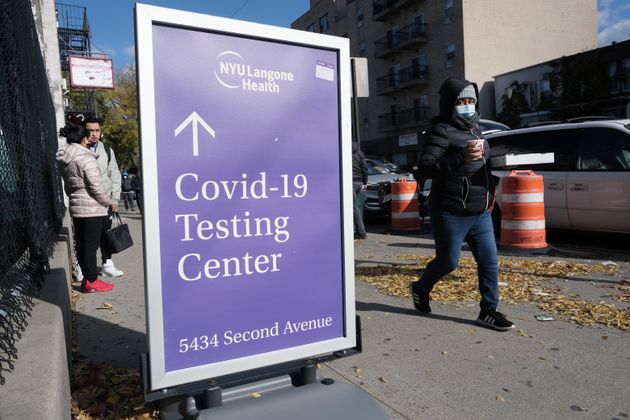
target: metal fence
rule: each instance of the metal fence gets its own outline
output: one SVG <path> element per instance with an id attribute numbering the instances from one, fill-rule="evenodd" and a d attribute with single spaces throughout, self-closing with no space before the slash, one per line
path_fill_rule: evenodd
<path id="1" fill-rule="evenodd" d="M 13 370 L 17 354 L 15 344 L 25 330 L 33 303 L 32 299 L 39 291 L 54 239 L 61 226 L 64 209 L 62 190 L 55 160 L 57 145 L 55 114 L 37 34 L 29 0 L 0 0 L 0 384 L 4 384 L 6 371 Z"/>

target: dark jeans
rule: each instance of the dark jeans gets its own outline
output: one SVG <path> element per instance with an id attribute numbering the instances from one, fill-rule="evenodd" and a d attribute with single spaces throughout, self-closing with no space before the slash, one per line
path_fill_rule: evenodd
<path id="1" fill-rule="evenodd" d="M 102 217 L 73 218 L 74 225 L 77 257 L 79 265 L 86 280 L 93 282 L 98 278 L 97 259 L 96 255 L 101 239 L 101 233 L 103 230 L 103 226 L 108 219 L 107 215 Z"/>
<path id="2" fill-rule="evenodd" d="M 436 256 L 427 266 L 417 286 L 417 291 L 422 294 L 429 294 L 437 282 L 443 277 L 456 269 L 459 263 L 462 243 L 465 239 L 468 244 L 478 265 L 478 282 L 481 299 L 480 305 L 482 310 L 496 310 L 499 304 L 498 281 L 498 259 L 492 221 L 490 211 L 475 215 L 459 215 L 429 206 L 429 210 L 436 250 Z"/>
<path id="3" fill-rule="evenodd" d="M 354 224 L 355 232 L 359 235 L 365 235 L 366 233 L 363 220 L 361 215 L 357 206 L 357 199 L 359 195 L 363 193 L 363 184 L 359 182 L 353 182 L 353 210 Z"/>

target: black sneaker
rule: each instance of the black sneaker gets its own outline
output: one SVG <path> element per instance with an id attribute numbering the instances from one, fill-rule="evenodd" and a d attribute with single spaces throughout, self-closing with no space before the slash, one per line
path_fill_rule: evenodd
<path id="1" fill-rule="evenodd" d="M 500 331 L 506 331 L 515 327 L 513 323 L 507 319 L 505 315 L 495 310 L 490 310 L 486 311 L 482 310 L 479 315 L 476 321 L 477 324 L 486 327 L 494 329 Z"/>
<path id="2" fill-rule="evenodd" d="M 367 235 L 366 233 L 362 234 L 355 233 L 354 235 L 354 239 L 358 240 L 362 240 L 367 239 Z"/>
<path id="3" fill-rule="evenodd" d="M 429 295 L 420 294 L 415 291 L 413 287 L 414 283 L 409 283 L 409 289 L 413 299 L 413 303 L 416 310 L 423 314 L 431 314 L 430 299 Z"/>

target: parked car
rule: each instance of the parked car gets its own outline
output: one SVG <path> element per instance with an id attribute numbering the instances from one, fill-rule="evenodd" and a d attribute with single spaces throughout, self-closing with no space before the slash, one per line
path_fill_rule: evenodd
<path id="1" fill-rule="evenodd" d="M 368 181 L 366 194 L 366 198 L 364 202 L 364 212 L 367 217 L 378 216 L 384 216 L 389 215 L 390 211 L 391 191 L 391 182 L 402 178 L 413 179 L 412 173 L 405 173 L 399 174 L 391 172 L 371 159 L 366 159 L 368 170 Z"/>
<path id="2" fill-rule="evenodd" d="M 546 227 L 579 230 L 630 233 L 630 119 L 623 120 L 590 121 L 554 124 L 494 133 L 487 136 L 493 157 L 508 154 L 544 153 L 554 152 L 554 163 L 520 165 L 493 169 L 493 174 L 503 177 L 513 169 L 530 169 L 543 176 Z M 495 221 L 500 222 L 501 195 L 499 186 L 497 201 L 493 215 Z"/>
<path id="3" fill-rule="evenodd" d="M 383 167 L 392 173 L 401 174 L 407 173 L 407 171 L 406 171 L 399 166 L 389 161 L 383 159 L 372 157 L 370 157 L 365 160 L 371 162 L 373 162 L 372 163 Z"/>
<path id="4" fill-rule="evenodd" d="M 502 131 L 507 131 L 511 128 L 506 125 L 496 121 L 485 119 L 481 119 L 478 124 L 480 129 L 484 135 L 486 135 Z"/>

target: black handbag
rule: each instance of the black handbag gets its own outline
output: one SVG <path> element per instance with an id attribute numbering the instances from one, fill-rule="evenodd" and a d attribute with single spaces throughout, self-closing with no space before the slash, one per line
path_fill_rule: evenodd
<path id="1" fill-rule="evenodd" d="M 118 253 L 132 246 L 134 244 L 127 224 L 122 222 L 121 216 L 117 213 L 114 213 L 114 226 L 106 232 L 108 250 L 112 253 Z"/>

